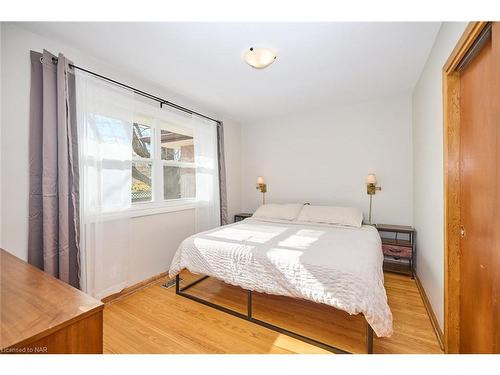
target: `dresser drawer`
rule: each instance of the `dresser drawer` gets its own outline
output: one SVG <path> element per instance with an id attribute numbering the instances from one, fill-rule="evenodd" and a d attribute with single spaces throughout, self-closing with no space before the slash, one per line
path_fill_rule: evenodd
<path id="1" fill-rule="evenodd" d="M 412 248 L 410 247 L 386 244 L 382 244 L 382 248 L 384 255 L 387 255 L 395 257 L 407 258 L 411 258 L 412 254 Z"/>

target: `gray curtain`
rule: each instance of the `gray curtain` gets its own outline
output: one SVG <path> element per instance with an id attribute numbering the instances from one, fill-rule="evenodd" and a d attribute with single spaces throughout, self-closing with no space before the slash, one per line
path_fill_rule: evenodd
<path id="1" fill-rule="evenodd" d="M 218 163 L 219 181 L 220 205 L 221 225 L 229 224 L 228 223 L 227 200 L 226 181 L 225 156 L 224 155 L 224 136 L 223 123 L 218 121 L 217 128 L 218 154 Z"/>
<path id="2" fill-rule="evenodd" d="M 30 133 L 29 144 L 30 171 L 28 261 L 35 266 L 79 289 L 79 184 L 75 94 L 75 77 L 69 61 L 60 53 L 58 58 L 46 51 L 42 53 L 31 51 Z"/>

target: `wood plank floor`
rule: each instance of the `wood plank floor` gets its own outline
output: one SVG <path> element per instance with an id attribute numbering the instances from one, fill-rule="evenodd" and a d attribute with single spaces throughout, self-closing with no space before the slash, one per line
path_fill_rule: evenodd
<path id="1" fill-rule="evenodd" d="M 164 289 L 159 282 L 107 305 L 104 311 L 104 353 L 111 353 L 276 353 L 330 353 L 324 350 L 174 294 L 176 288 Z M 256 294 L 254 296 L 254 313 L 255 317 L 309 336 L 354 353 L 365 353 L 366 322 L 362 316 L 352 316 L 327 306 L 283 297 Z M 394 334 L 389 338 L 374 338 L 374 353 L 442 353 L 415 282 L 408 277 L 386 273 L 385 282 L 389 302 L 394 318 Z M 238 311 L 246 312 L 246 292 L 210 278 L 189 289 L 189 293 L 218 303 Z M 184 282 L 188 282 L 194 276 L 183 272 Z"/>

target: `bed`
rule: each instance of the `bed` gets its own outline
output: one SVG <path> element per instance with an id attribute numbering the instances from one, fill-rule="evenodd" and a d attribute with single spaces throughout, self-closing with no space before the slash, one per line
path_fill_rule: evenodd
<path id="1" fill-rule="evenodd" d="M 251 315 L 251 291 L 303 299 L 328 305 L 353 315 L 362 313 L 367 321 L 367 351 L 372 352 L 372 329 L 378 337 L 389 337 L 392 333 L 392 315 L 387 302 L 382 268 L 383 258 L 380 238 L 376 229 L 368 225 L 356 227 L 270 218 L 249 218 L 242 221 L 193 235 L 182 242 L 174 257 L 168 274 L 177 277 L 177 293 L 190 297 L 185 292 L 190 286 L 179 288 L 179 273 L 185 268 L 192 273 L 206 275 L 193 283 L 198 283 L 209 277 L 214 277 L 226 283 L 240 287 L 248 291 L 249 313 L 242 317 L 255 321 Z M 326 345 L 328 350 L 337 352 L 341 350 L 296 334 L 293 336 L 320 346 Z M 232 313 L 223 307 L 219 309 Z M 280 330 L 286 334 L 294 333 Z"/>

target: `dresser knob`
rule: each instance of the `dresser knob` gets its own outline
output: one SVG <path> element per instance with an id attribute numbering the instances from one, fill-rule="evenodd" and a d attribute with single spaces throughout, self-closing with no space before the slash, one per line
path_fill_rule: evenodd
<path id="1" fill-rule="evenodd" d="M 461 238 L 464 238 L 465 236 L 465 229 L 461 224 L 460 229 L 460 234 Z"/>

